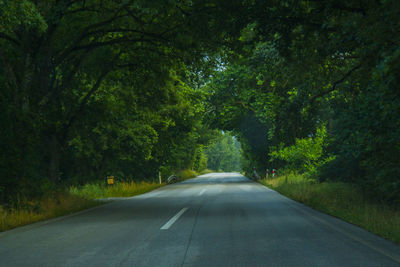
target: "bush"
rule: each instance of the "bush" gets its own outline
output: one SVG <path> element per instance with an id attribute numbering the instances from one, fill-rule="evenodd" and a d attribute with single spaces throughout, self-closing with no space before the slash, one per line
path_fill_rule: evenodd
<path id="1" fill-rule="evenodd" d="M 325 126 L 321 126 L 317 131 L 315 136 L 311 136 L 307 138 L 301 139 L 297 139 L 294 145 L 286 147 L 282 147 L 278 149 L 271 152 L 270 156 L 272 160 L 283 160 L 287 163 L 286 168 L 293 171 L 298 171 L 305 174 L 310 177 L 317 177 L 317 171 L 319 167 L 335 159 L 333 156 L 328 156 L 324 155 L 324 149 L 327 144 L 327 131 Z"/>

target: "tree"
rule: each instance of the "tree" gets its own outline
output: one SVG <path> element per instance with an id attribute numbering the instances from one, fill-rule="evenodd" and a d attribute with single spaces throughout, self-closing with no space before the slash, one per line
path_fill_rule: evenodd
<path id="1" fill-rule="evenodd" d="M 220 171 L 241 171 L 241 157 L 240 144 L 234 137 L 227 133 L 222 133 L 219 139 L 217 139 L 215 143 L 206 148 L 204 152 L 208 160 L 207 167 L 213 170 Z"/>
<path id="2" fill-rule="evenodd" d="M 2 100 L 0 110 L 4 111 L 4 125 L 0 147 L 6 152 L 0 159 L 2 165 L 0 186 L 3 200 L 17 194 L 39 193 L 31 188 L 40 189 L 40 184 L 49 179 L 54 185 L 72 175 L 81 177 L 94 176 L 119 169 L 123 173 L 132 173 L 132 169 L 159 169 L 156 165 L 166 163 L 166 154 L 156 154 L 162 150 L 174 150 L 171 166 L 187 166 L 192 160 L 196 148 L 184 149 L 192 140 L 195 148 L 197 139 L 193 125 L 198 124 L 193 112 L 187 114 L 183 112 L 194 100 L 178 91 L 184 88 L 177 77 L 185 79 L 185 68 L 205 72 L 212 64 L 212 56 L 206 56 L 206 52 L 212 54 L 221 49 L 209 43 L 220 41 L 220 46 L 230 41 L 222 39 L 225 30 L 218 24 L 216 19 L 208 20 L 225 5 L 224 1 L 215 6 L 199 1 L 84 1 L 36 1 L 0 1 L 1 22 L 0 33 L 1 60 L 0 79 L 2 83 Z M 235 14 L 227 13 L 224 18 L 220 16 L 220 23 Z M 69 163 L 77 167 L 69 171 Z M 141 176 L 153 171 L 147 170 Z M 132 166 L 131 162 L 139 162 Z"/>
<path id="3" fill-rule="evenodd" d="M 400 194 L 399 179 L 399 153 L 397 127 L 398 91 L 394 85 L 398 78 L 399 55 L 398 36 L 400 7 L 397 1 L 329 1 L 269 1 L 249 3 L 249 22 L 243 30 L 240 39 L 243 45 L 240 55 L 233 58 L 215 76 L 208 86 L 212 94 L 210 98 L 210 117 L 215 125 L 224 129 L 234 130 L 240 135 L 243 131 L 240 126 L 246 115 L 254 118 L 261 127 L 252 127 L 254 131 L 265 137 L 259 144 L 263 149 L 263 160 L 258 160 L 255 153 L 248 149 L 254 165 L 261 166 L 269 163 L 269 153 L 282 144 L 280 152 L 288 154 L 308 150 L 298 148 L 324 124 L 327 128 L 327 136 L 332 142 L 325 148 L 317 169 L 320 180 L 331 179 L 357 183 L 376 197 L 395 203 L 399 201 Z M 275 164 L 286 166 L 281 157 Z M 336 160 L 323 162 L 332 155 Z M 246 142 L 241 142 L 246 152 Z"/>

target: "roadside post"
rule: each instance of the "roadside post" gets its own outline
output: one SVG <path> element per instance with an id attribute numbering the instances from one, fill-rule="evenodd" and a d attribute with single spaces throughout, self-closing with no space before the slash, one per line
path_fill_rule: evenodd
<path id="1" fill-rule="evenodd" d="M 114 185 L 115 180 L 114 177 L 115 176 L 107 176 L 107 183 L 109 186 Z"/>
<path id="2" fill-rule="evenodd" d="M 162 184 L 162 180 L 161 171 L 158 172 L 159 180 L 159 184 Z"/>
<path id="3" fill-rule="evenodd" d="M 256 167 L 253 167 L 253 176 L 255 180 L 260 180 L 260 176 L 258 174 L 256 170 Z"/>

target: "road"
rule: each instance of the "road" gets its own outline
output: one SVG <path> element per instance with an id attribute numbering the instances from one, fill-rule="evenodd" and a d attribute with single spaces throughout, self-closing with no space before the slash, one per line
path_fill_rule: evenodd
<path id="1" fill-rule="evenodd" d="M 400 247 L 359 228 L 327 215 L 314 211 L 236 173 L 214 173 L 161 188 L 147 194 L 113 202 L 81 213 L 0 233 L 0 266 L 210 266 L 400 266 Z"/>

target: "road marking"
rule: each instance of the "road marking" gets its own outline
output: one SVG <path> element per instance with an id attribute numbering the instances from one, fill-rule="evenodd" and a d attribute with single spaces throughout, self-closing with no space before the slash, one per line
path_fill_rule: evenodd
<path id="1" fill-rule="evenodd" d="M 170 228 L 179 218 L 187 209 L 188 211 L 188 207 L 186 207 L 181 210 L 165 224 L 159 229 L 164 230 L 166 230 Z"/>
<path id="2" fill-rule="evenodd" d="M 207 189 L 202 189 L 201 193 L 200 191 L 198 195 L 199 196 L 203 195 L 206 190 Z"/>

